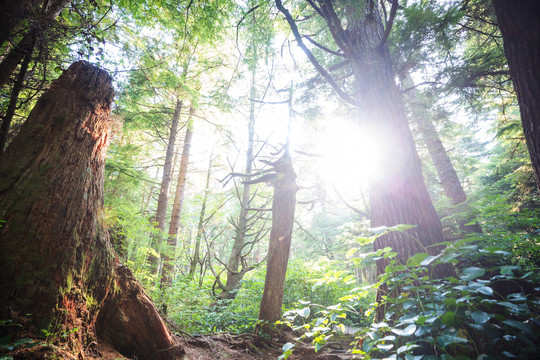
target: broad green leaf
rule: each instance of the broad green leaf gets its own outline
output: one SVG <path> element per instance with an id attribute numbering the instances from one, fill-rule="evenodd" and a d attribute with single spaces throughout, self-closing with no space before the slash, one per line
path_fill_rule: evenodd
<path id="1" fill-rule="evenodd" d="M 394 346 L 394 344 L 379 344 L 378 346 L 377 344 L 377 348 L 381 349 L 380 350 L 385 352 L 393 348 Z"/>
<path id="2" fill-rule="evenodd" d="M 441 346 L 445 347 L 451 344 L 460 343 L 467 343 L 468 341 L 469 340 L 454 335 L 446 334 L 438 337 L 437 336 L 437 341 Z"/>
<path id="3" fill-rule="evenodd" d="M 283 345 L 282 350 L 284 352 L 286 352 L 290 350 L 295 347 L 295 344 L 288 342 Z"/>
<path id="4" fill-rule="evenodd" d="M 388 227 L 388 231 L 398 231 L 402 232 L 410 229 L 418 227 L 416 225 L 400 224 L 389 228 Z"/>
<path id="5" fill-rule="evenodd" d="M 306 307 L 298 311 L 298 314 L 304 318 L 305 318 L 309 317 L 311 312 L 310 313 L 310 308 L 308 307 Z"/>
<path id="6" fill-rule="evenodd" d="M 477 267 L 469 267 L 464 269 L 463 268 L 461 279 L 465 280 L 466 281 L 470 281 L 485 274 L 485 269 Z"/>
<path id="7" fill-rule="evenodd" d="M 397 335 L 400 336 L 411 336 L 416 330 L 416 325 L 412 324 L 403 329 L 393 328 L 390 330 Z"/>
<path id="8" fill-rule="evenodd" d="M 409 267 L 419 267 L 424 259 L 430 255 L 427 253 L 418 253 L 414 255 L 407 260 L 406 265 Z"/>
<path id="9" fill-rule="evenodd" d="M 518 329 L 532 337 L 536 339 L 538 336 L 530 327 L 522 322 L 516 320 L 510 319 L 506 319 L 508 320 L 501 321 L 505 324 L 513 327 Z"/>
<path id="10" fill-rule="evenodd" d="M 351 248 L 351 250 L 350 248 L 346 254 L 346 258 L 347 260 L 351 258 L 359 249 L 357 248 Z"/>
<path id="11" fill-rule="evenodd" d="M 420 345 L 409 343 L 405 345 L 404 345 L 397 349 L 397 353 L 400 354 L 404 352 L 409 351 L 413 349 L 421 347 L 420 346 Z"/>
<path id="12" fill-rule="evenodd" d="M 456 318 L 456 314 L 453 312 L 446 312 L 441 319 L 441 322 L 445 325 L 449 327 L 453 327 L 456 326 L 457 323 Z"/>
<path id="13" fill-rule="evenodd" d="M 474 320 L 476 324 L 483 324 L 487 322 L 492 316 L 491 314 L 486 313 L 482 311 L 475 311 L 471 313 L 471 314 L 472 319 Z"/>

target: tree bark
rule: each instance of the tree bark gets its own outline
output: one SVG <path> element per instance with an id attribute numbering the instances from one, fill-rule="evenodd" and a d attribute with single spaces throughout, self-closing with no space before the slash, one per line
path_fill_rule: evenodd
<path id="1" fill-rule="evenodd" d="M 280 319 L 281 315 L 284 292 L 284 288 L 294 222 L 297 186 L 295 181 L 296 177 L 289 152 L 287 150 L 284 155 L 273 164 L 276 173 L 274 185 L 274 194 L 272 206 L 272 226 L 268 251 L 267 266 L 264 289 L 260 307 L 259 319 L 271 324 Z"/>
<path id="2" fill-rule="evenodd" d="M 38 101 L 18 135 L 0 157 L 0 219 L 6 221 L 0 229 L 0 303 L 3 319 L 9 318 L 11 312 L 28 314 L 36 332 L 44 328 L 55 336 L 54 341 L 66 345 L 83 357 L 85 349 L 98 338 L 110 343 L 124 354 L 136 356 L 141 359 L 180 359 L 184 349 L 176 347 L 162 320 L 151 302 L 135 279 L 115 259 L 104 223 L 103 186 L 105 154 L 110 136 L 110 108 L 113 97 L 111 79 L 107 73 L 83 61 L 73 64 Z M 113 336 L 106 330 L 111 328 L 117 330 Z"/>
<path id="3" fill-rule="evenodd" d="M 178 100 L 176 105 L 174 114 L 171 123 L 171 127 L 167 146 L 165 162 L 163 169 L 163 174 L 155 219 L 158 229 L 164 230 L 168 201 L 169 191 L 172 174 L 173 157 L 176 138 L 182 105 L 182 101 Z"/>
<path id="4" fill-rule="evenodd" d="M 168 252 L 173 252 L 177 245 L 177 239 L 179 230 L 185 190 L 185 186 L 187 177 L 187 170 L 189 162 L 190 150 L 193 128 L 192 122 L 188 122 L 186 130 L 180 166 L 171 218 L 168 235 L 168 239 L 167 243 L 168 247 L 167 251 L 164 255 L 164 261 L 161 280 L 161 287 L 163 288 L 171 286 L 174 272 L 174 266 L 172 262 L 172 259 Z"/>
<path id="5" fill-rule="evenodd" d="M 230 300 L 235 298 L 241 281 L 247 270 L 239 271 L 242 255 L 245 245 L 245 239 L 247 230 L 248 218 L 248 211 L 251 195 L 251 184 L 244 182 L 242 188 L 241 207 L 235 231 L 234 243 L 227 263 L 227 276 L 225 288 L 218 296 L 219 299 L 228 299 Z M 255 110 L 254 101 L 250 102 L 250 111 L 248 129 L 248 138 L 246 154 L 246 161 L 244 173 L 248 179 L 252 172 L 253 154 L 253 146 L 255 122 Z M 256 66 L 253 66 L 251 84 L 250 95 L 251 99 L 255 99 L 256 95 L 255 82 Z"/>
<path id="6" fill-rule="evenodd" d="M 32 11 L 38 12 L 36 9 L 44 0 L 5 0 L 0 3 L 0 46 L 4 45 L 4 43 L 10 39 L 14 30 L 21 20 L 30 18 Z"/>
<path id="7" fill-rule="evenodd" d="M 517 96 L 520 110 L 523 129 L 532 163 L 536 176 L 537 184 L 540 188 L 540 60 L 540 2 L 536 0 L 522 0 L 518 1 L 498 0 L 493 0 L 493 4 L 503 39 L 505 53 L 508 63 L 511 76 Z"/>
<path id="8" fill-rule="evenodd" d="M 440 181 L 447 198 L 451 200 L 453 206 L 463 204 L 459 207 L 453 209 L 453 213 L 466 212 L 470 209 L 466 203 L 467 197 L 456 171 L 437 131 L 433 123 L 429 117 L 419 109 L 418 98 L 418 93 L 414 87 L 414 81 L 408 72 L 405 76 L 404 83 L 411 87 L 408 98 L 412 109 L 412 119 L 417 125 L 422 138 L 428 150 L 430 157 L 437 172 Z M 478 223 L 467 225 L 475 219 L 467 215 L 457 220 L 457 224 L 460 230 L 464 233 L 481 233 L 482 229 Z"/>
<path id="9" fill-rule="evenodd" d="M 190 263 L 189 274 L 188 272 L 190 278 L 193 278 L 197 268 L 200 262 L 200 246 L 202 237 L 204 234 L 204 226 L 207 203 L 211 173 L 212 164 L 213 160 L 211 154 L 208 167 L 204 193 L 203 200 L 199 217 L 197 232 L 195 240 L 193 256 Z"/>
<path id="10" fill-rule="evenodd" d="M 370 125 L 372 136 L 377 139 L 381 156 L 379 174 L 371 174 L 370 185 L 370 203 L 371 223 L 373 227 L 408 224 L 417 226 L 406 233 L 394 231 L 378 238 L 374 244 L 375 250 L 390 246 L 398 253 L 397 260 L 404 264 L 408 258 L 416 253 L 428 251 L 432 254 L 439 252 L 440 248 L 432 247 L 427 250 L 427 246 L 444 241 L 442 227 L 427 191 L 422 174 L 422 167 L 408 123 L 400 94 L 396 85 L 388 48 L 385 42 L 389 29 L 384 29 L 377 1 L 347 2 L 339 13 L 345 14 L 346 20 L 339 19 L 335 6 L 340 4 L 327 0 L 320 0 L 317 13 L 323 17 L 334 40 L 345 58 L 350 61 L 354 82 L 354 92 L 353 96 L 346 93 L 322 67 L 305 45 L 293 19 L 280 0 L 276 0 L 277 6 L 286 17 L 297 40 L 301 45 L 312 63 L 342 99 L 350 102 L 359 108 L 359 121 Z M 440 266 L 434 269 L 433 274 L 438 277 L 453 274 L 451 267 Z M 387 261 L 383 258 L 377 262 L 377 275 L 384 273 Z"/>
<path id="11" fill-rule="evenodd" d="M 168 205 L 169 189 L 172 176 L 174 151 L 175 143 L 182 106 L 182 102 L 178 99 L 177 101 L 174 114 L 171 123 L 171 127 L 168 140 L 162 178 L 155 219 L 156 228 L 164 232 L 166 214 Z M 158 270 L 157 264 L 159 259 L 155 256 L 149 255 L 148 260 L 154 273 Z M 159 248 L 161 245 L 162 240 L 161 236 L 157 236 L 157 239 L 154 239 L 155 245 Z"/>
<path id="12" fill-rule="evenodd" d="M 45 31 L 66 6 L 72 1 L 70 0 L 57 0 L 52 2 L 47 1 L 43 3 L 41 13 L 36 20 L 34 20 L 30 28 L 19 42 L 5 56 L 0 64 L 0 89 L 8 82 L 11 75 L 26 54 L 30 54 L 34 47 L 34 43 L 39 34 Z"/>
<path id="13" fill-rule="evenodd" d="M 31 58 L 30 54 L 27 54 L 22 61 L 18 75 L 10 95 L 10 101 L 8 107 L 4 116 L 3 115 L 2 123 L 0 131 L 0 155 L 3 152 L 7 142 L 10 127 L 16 110 L 20 92 L 22 89 L 24 81 L 28 67 Z"/>

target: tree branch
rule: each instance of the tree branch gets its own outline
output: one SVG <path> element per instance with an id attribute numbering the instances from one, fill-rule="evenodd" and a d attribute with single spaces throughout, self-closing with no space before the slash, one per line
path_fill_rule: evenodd
<path id="1" fill-rule="evenodd" d="M 386 23 L 385 31 L 378 46 L 380 48 L 382 48 L 386 42 L 393 26 L 393 24 L 396 14 L 398 6 L 398 0 L 393 0 L 392 4 L 388 21 Z"/>
<path id="2" fill-rule="evenodd" d="M 304 52 L 312 64 L 321 75 L 330 85 L 343 100 L 349 103 L 357 106 L 358 102 L 348 94 L 337 84 L 329 73 L 321 66 L 316 58 L 306 46 L 303 41 L 295 22 L 290 13 L 283 5 L 281 0 L 276 0 L 276 5 L 279 11 L 284 15 L 299 46 Z"/>

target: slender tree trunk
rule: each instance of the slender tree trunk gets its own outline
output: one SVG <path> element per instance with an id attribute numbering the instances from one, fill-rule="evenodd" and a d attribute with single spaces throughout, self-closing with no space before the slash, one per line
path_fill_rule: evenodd
<path id="1" fill-rule="evenodd" d="M 517 96 L 521 115 L 522 124 L 530 156 L 535 173 L 538 186 L 540 187 L 540 66 L 540 2 L 536 0 L 521 0 L 517 1 L 499 0 L 493 0 L 493 4 L 503 38 L 505 54 L 507 59 L 511 76 Z"/>
<path id="2" fill-rule="evenodd" d="M 207 203 L 211 173 L 212 164 L 213 160 L 211 155 L 210 157 L 206 180 L 205 189 L 199 219 L 196 237 L 195 240 L 193 256 L 190 264 L 189 273 L 189 277 L 193 278 L 194 275 L 200 262 L 200 246 L 204 230 L 205 215 Z"/>
<path id="3" fill-rule="evenodd" d="M 153 305 L 128 269 L 120 265 L 115 259 L 104 223 L 103 186 L 105 154 L 110 136 L 110 107 L 113 97 L 111 79 L 106 72 L 81 61 L 73 64 L 50 88 L 39 100 L 8 149 L 0 157 L 0 216 L 5 222 L 0 230 L 0 309 L 3 320 L 9 318 L 11 312 L 28 316 L 35 329 L 45 329 L 54 334 L 68 334 L 64 337 L 57 335 L 52 341 L 66 346 L 83 357 L 86 350 L 97 338 L 109 343 L 123 354 L 144 359 L 180 359 L 183 353 L 181 348 L 174 346 L 173 340 Z"/>
<path id="4" fill-rule="evenodd" d="M 71 1 L 72 0 L 53 0 L 51 1 L 45 1 L 43 4 L 42 14 L 31 26 L 27 32 L 17 45 L 13 47 L 9 53 L 5 55 L 5 56 L 0 64 L 0 89 L 8 82 L 11 75 L 26 54 L 30 54 L 34 46 L 34 43 L 39 34 L 46 30 L 54 20 Z"/>
<path id="5" fill-rule="evenodd" d="M 167 145 L 165 161 L 163 168 L 163 173 L 155 218 L 156 228 L 161 231 L 164 231 L 168 201 L 170 184 L 172 176 L 174 151 L 175 143 L 182 106 L 182 102 L 178 99 L 177 101 L 174 114 L 171 123 L 171 127 L 169 135 L 169 139 Z M 154 272 L 158 270 L 158 258 L 150 254 L 148 260 Z M 159 247 L 162 241 L 160 236 L 158 236 L 155 246 Z"/>
<path id="6" fill-rule="evenodd" d="M 440 181 L 446 195 L 451 201 L 454 206 L 466 203 L 467 198 L 456 171 L 437 131 L 433 123 L 419 108 L 419 104 L 414 102 L 419 101 L 418 97 L 418 93 L 414 87 L 409 92 L 409 99 L 412 109 L 412 119 L 417 125 L 422 138 L 427 147 L 430 157 L 437 172 Z M 458 219 L 458 225 L 461 231 L 465 233 L 481 233 L 482 230 L 479 224 L 469 225 L 474 219 L 467 215 Z M 404 80 L 407 86 L 413 86 L 414 82 L 411 76 L 407 73 Z M 466 205 L 455 209 L 455 212 L 468 212 L 468 206 Z"/>
<path id="7" fill-rule="evenodd" d="M 190 149 L 193 130 L 192 122 L 190 121 L 187 125 L 179 171 L 174 202 L 172 211 L 167 243 L 168 247 L 167 251 L 164 255 L 164 263 L 162 272 L 161 283 L 162 288 L 169 287 L 171 286 L 174 272 L 174 267 L 173 260 L 169 254 L 169 253 L 174 253 L 177 245 L 177 239 L 179 230 L 185 190 L 185 186 L 187 177 L 187 170 L 189 162 Z"/>
<path id="8" fill-rule="evenodd" d="M 173 161 L 175 144 L 178 127 L 182 105 L 182 101 L 178 100 L 176 106 L 173 118 L 172 119 L 170 132 L 167 146 L 166 155 L 163 171 L 163 175 L 160 190 L 155 220 L 158 229 L 164 230 L 168 201 L 170 184 L 172 176 Z"/>
<path id="9" fill-rule="evenodd" d="M 3 118 L 1 127 L 0 132 L 0 154 L 3 152 L 6 145 L 9 133 L 10 126 L 14 116 L 16 110 L 20 92 L 22 89 L 29 63 L 31 59 L 31 55 L 27 54 L 24 58 L 21 64 L 19 72 L 11 93 L 9 105 Z"/>
<path id="10" fill-rule="evenodd" d="M 244 271 L 239 271 L 239 268 L 244 247 L 248 221 L 248 211 L 251 194 L 251 186 L 248 182 L 244 182 L 242 190 L 241 207 L 237 225 L 236 225 L 234 241 L 228 261 L 227 266 L 227 278 L 225 288 L 218 297 L 220 299 L 234 299 L 236 295 L 242 279 L 246 272 Z M 250 102 L 250 114 L 248 128 L 248 138 L 246 154 L 246 161 L 244 173 L 248 179 L 252 172 L 253 154 L 253 147 L 255 120 L 255 108 L 254 101 Z M 256 70 L 256 66 L 253 66 L 252 74 L 250 96 L 252 100 L 256 98 L 255 78 Z"/>
<path id="11" fill-rule="evenodd" d="M 289 257 L 295 210 L 297 186 L 295 181 L 296 177 L 289 152 L 287 150 L 284 155 L 273 164 L 276 173 L 274 187 L 274 194 L 272 208 L 272 225 L 268 250 L 267 267 L 264 290 L 259 313 L 259 319 L 271 324 L 280 319 L 281 315 L 287 266 Z M 272 330 L 268 327 L 262 326 L 268 330 Z"/>

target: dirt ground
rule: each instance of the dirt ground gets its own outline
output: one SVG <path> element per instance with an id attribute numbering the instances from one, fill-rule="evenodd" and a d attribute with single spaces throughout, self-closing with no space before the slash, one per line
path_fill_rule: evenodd
<path id="1" fill-rule="evenodd" d="M 280 339 L 266 339 L 254 334 L 233 335 L 229 334 L 213 334 L 211 335 L 176 335 L 179 343 L 184 349 L 186 353 L 185 360 L 276 360 L 282 353 L 281 349 L 284 343 L 293 337 L 285 336 Z M 75 354 L 71 353 L 60 347 L 44 343 L 38 339 L 30 346 L 21 346 L 11 351 L 0 351 L 0 358 L 18 360 L 22 359 L 29 360 L 55 359 L 78 360 L 92 360 L 96 359 L 109 360 L 138 360 L 126 358 L 106 344 L 91 343 L 85 350 Z M 352 337 L 344 337 L 337 341 L 328 343 L 317 354 L 309 344 L 297 343 L 293 352 L 287 360 L 346 360 L 355 358 L 348 351 Z"/>

